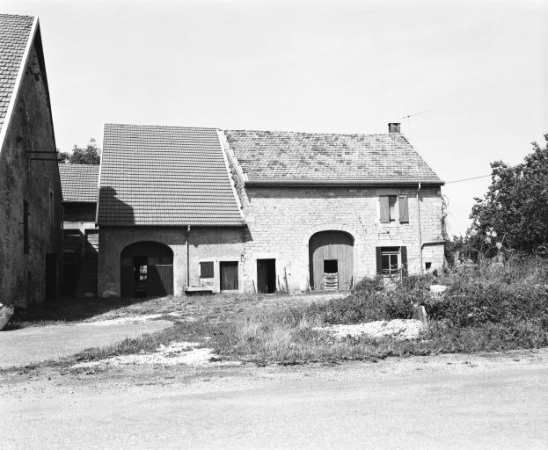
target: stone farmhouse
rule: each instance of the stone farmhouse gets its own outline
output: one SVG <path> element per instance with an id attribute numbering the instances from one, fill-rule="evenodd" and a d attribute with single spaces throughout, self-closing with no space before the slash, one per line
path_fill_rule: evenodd
<path id="1" fill-rule="evenodd" d="M 26 16 L 0 15 L 0 303 L 24 307 L 57 297 L 61 278 L 62 231 L 61 190 L 47 76 L 38 19 Z"/>
<path id="2" fill-rule="evenodd" d="M 99 233 L 98 294 L 105 296 L 159 296 L 199 290 L 242 292 L 304 291 L 310 289 L 349 289 L 364 276 L 417 274 L 442 267 L 444 260 L 442 182 L 400 132 L 400 124 L 390 124 L 388 134 L 350 135 L 263 131 L 222 130 L 206 128 L 120 125 L 106 124 L 99 183 L 97 218 Z"/>

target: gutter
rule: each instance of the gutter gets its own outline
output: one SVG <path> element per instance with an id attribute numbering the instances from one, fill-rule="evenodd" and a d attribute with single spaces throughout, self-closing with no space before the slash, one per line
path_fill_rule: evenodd
<path id="1" fill-rule="evenodd" d="M 189 242 L 191 226 L 187 225 L 186 246 L 186 260 L 187 258 L 186 264 L 187 268 L 186 272 L 187 278 L 187 289 L 190 285 L 190 268 L 189 259 L 190 261 L 189 254 L 189 248 L 190 250 Z"/>
<path id="2" fill-rule="evenodd" d="M 422 240 L 421 215 L 420 210 L 420 204 L 419 193 L 421 189 L 421 183 L 418 184 L 416 199 L 417 199 L 417 209 L 418 227 L 419 249 L 420 269 L 420 273 L 422 276 L 423 272 L 423 258 L 422 251 L 423 247 Z"/>
<path id="3" fill-rule="evenodd" d="M 289 181 L 269 180 L 249 180 L 245 182 L 245 187 L 392 187 L 396 186 L 409 187 L 413 187 L 417 185 L 437 187 L 444 185 L 445 181 L 428 181 L 424 182 L 420 181 L 365 181 L 311 181 L 293 180 Z"/>

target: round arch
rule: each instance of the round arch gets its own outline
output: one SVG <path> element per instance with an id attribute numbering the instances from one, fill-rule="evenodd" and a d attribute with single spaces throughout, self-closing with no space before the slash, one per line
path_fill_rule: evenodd
<path id="1" fill-rule="evenodd" d="M 173 251 L 166 245 L 152 241 L 142 241 L 127 245 L 122 251 L 120 255 L 121 279 L 121 291 L 122 297 L 159 297 L 169 295 L 173 295 Z"/>
<path id="2" fill-rule="evenodd" d="M 310 282 L 313 289 L 329 290 L 350 289 L 353 283 L 354 261 L 354 238 L 349 232 L 338 230 L 324 230 L 315 233 L 310 238 L 309 242 L 310 274 Z"/>

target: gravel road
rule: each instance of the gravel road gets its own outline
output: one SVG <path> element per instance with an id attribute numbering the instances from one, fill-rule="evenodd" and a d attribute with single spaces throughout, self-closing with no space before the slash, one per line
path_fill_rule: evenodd
<path id="1" fill-rule="evenodd" d="M 314 365 L 299 367 L 218 367 L 189 367 L 133 366 L 98 372 L 46 372 L 24 373 L 8 372 L 0 375 L 0 408 L 3 427 L 1 449 L 68 449 L 79 448 L 122 449 L 290 449 L 486 449 L 548 449 L 548 350 L 482 356 L 452 355 L 399 359 L 393 358 L 377 363 L 347 363 L 339 365 Z"/>

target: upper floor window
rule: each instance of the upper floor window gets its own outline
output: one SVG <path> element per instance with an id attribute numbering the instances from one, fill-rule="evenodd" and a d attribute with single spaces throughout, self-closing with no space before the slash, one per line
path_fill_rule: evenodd
<path id="1" fill-rule="evenodd" d="M 404 196 L 389 195 L 385 196 L 380 196 L 380 223 L 388 223 L 398 221 L 401 223 L 409 223 L 408 197 Z"/>

